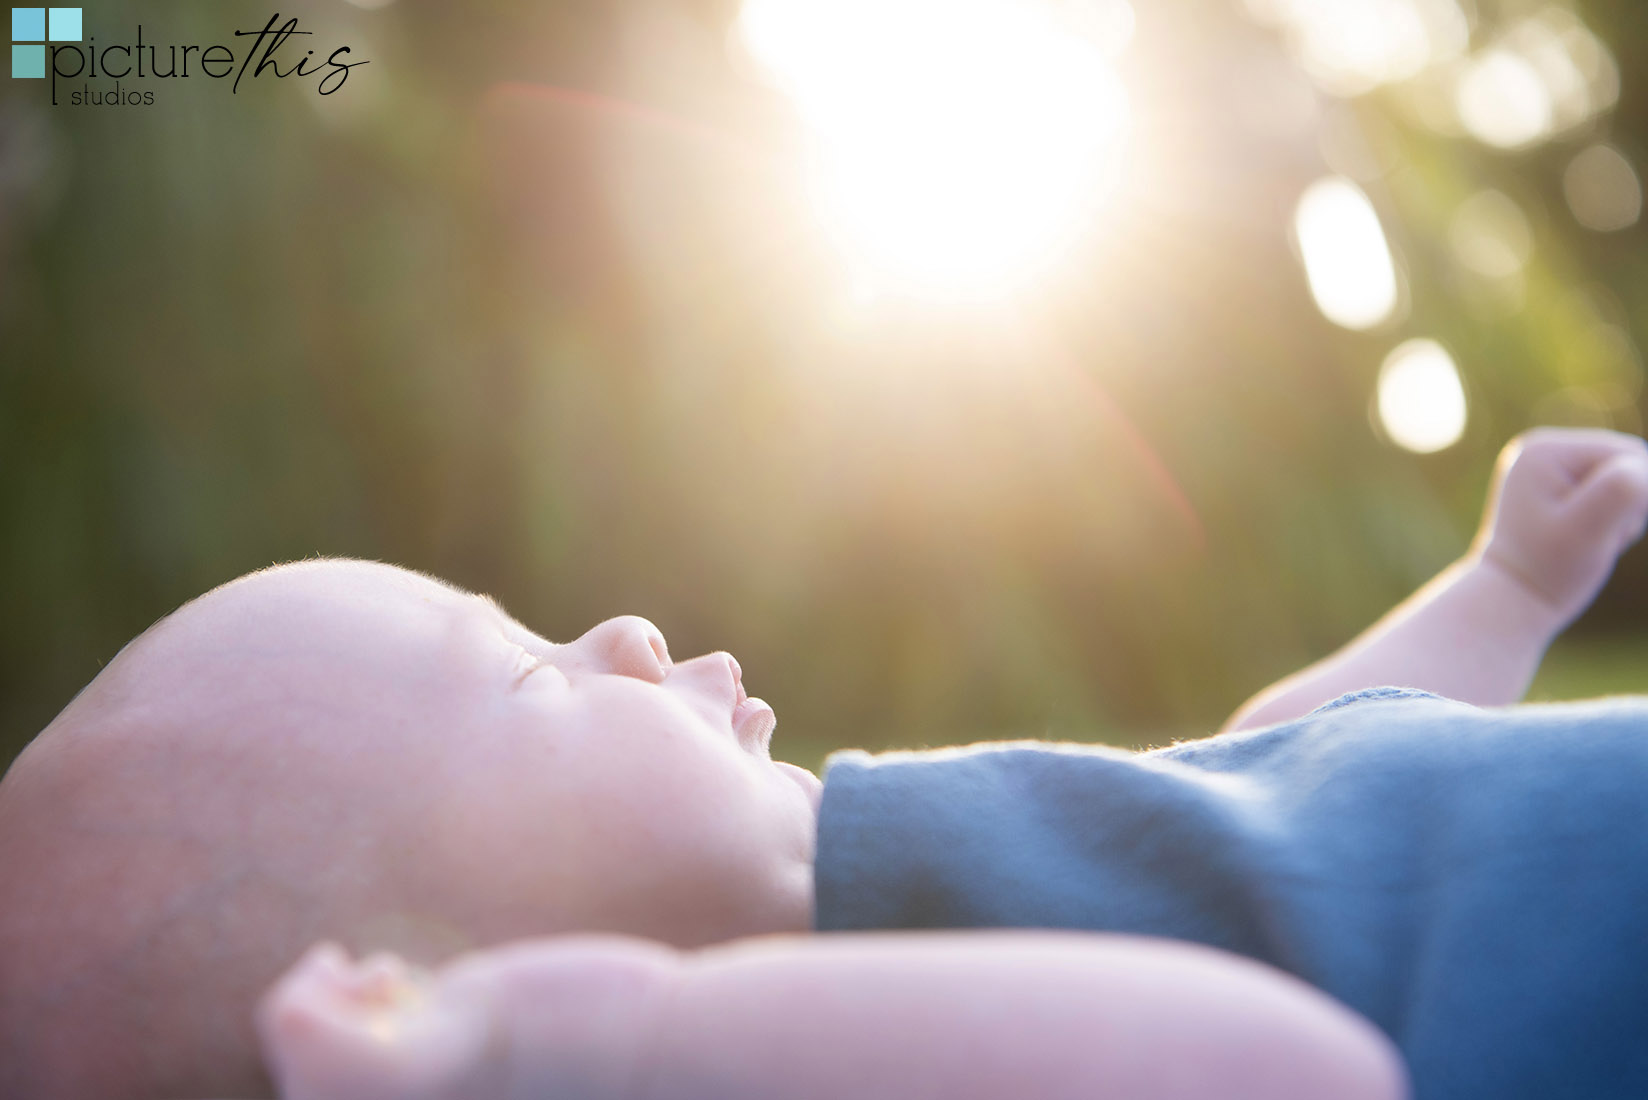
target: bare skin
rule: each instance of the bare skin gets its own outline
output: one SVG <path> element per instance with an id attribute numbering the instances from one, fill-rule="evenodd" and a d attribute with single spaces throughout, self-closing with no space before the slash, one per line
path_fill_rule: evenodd
<path id="1" fill-rule="evenodd" d="M 610 932 L 685 948 L 809 928 L 817 779 L 768 757 L 771 712 L 744 700 L 737 665 L 723 653 L 673 663 L 655 626 L 632 616 L 609 621 L 564 646 L 535 635 L 484 600 L 403 570 L 371 563 L 322 561 L 267 570 L 207 593 L 130 647 L 49 726 L 0 783 L 0 858 L 14 903 L 0 907 L 0 1095 L 48 1095 L 66 1100 L 269 1094 L 250 1017 L 256 998 L 312 943 L 334 940 L 358 952 L 385 948 L 432 966 L 470 949 L 559 932 Z M 1337 656 L 1259 696 L 1233 724 L 1282 721 L 1354 688 L 1398 682 L 1485 703 L 1519 696 L 1549 637 L 1591 598 L 1648 513 L 1648 453 L 1640 441 L 1603 432 L 1530 437 L 1502 468 L 1482 540 L 1454 575 L 1447 574 Z"/>
<path id="2" fill-rule="evenodd" d="M 634 616 L 606 621 L 571 643 L 553 644 L 517 624 L 488 601 L 387 565 L 331 561 L 288 566 L 241 579 L 188 605 L 116 660 L 21 757 L 0 788 L 0 860 L 17 904 L 0 909 L 0 1040 L 15 1046 L 0 1062 L 0 1094 L 111 1098 L 265 1093 L 249 1011 L 257 996 L 307 944 L 328 937 L 359 947 L 391 947 L 431 963 L 467 947 L 562 931 L 599 929 L 688 946 L 810 926 L 817 778 L 770 758 L 771 709 L 745 695 L 738 665 L 724 652 L 672 663 L 657 628 Z"/>
<path id="3" fill-rule="evenodd" d="M 1467 554 L 1338 652 L 1258 693 L 1229 719 L 1226 730 L 1251 728 L 1293 719 L 1345 693 L 1372 686 L 1394 685 L 1418 688 L 1484 707 L 1521 701 L 1550 643 L 1595 599 L 1622 552 L 1641 537 L 1648 520 L 1648 447 L 1637 437 L 1590 429 L 1537 429 L 1513 441 L 1501 454 L 1483 523 Z"/>
<path id="4" fill-rule="evenodd" d="M 1012 1100 L 1114 1096 L 1145 1100 L 1399 1100 L 1409 1094 L 1401 1062 L 1385 1038 L 1360 1018 L 1300 982 L 1260 965 L 1196 946 L 1129 937 L 1040 932 L 972 932 L 761 939 L 688 953 L 616 937 L 561 937 L 475 953 L 434 974 L 417 973 L 384 956 L 355 963 L 331 946 L 312 951 L 270 994 L 259 1013 L 262 1033 L 284 1100 L 770 1100 Z"/>

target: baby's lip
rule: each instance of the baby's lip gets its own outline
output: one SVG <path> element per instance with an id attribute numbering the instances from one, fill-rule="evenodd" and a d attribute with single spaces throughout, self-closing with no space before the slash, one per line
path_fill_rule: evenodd
<path id="1" fill-rule="evenodd" d="M 733 690 L 738 694 L 738 702 L 742 702 L 750 697 L 744 691 L 744 667 L 738 663 L 738 658 L 729 653 L 727 657 L 727 664 L 732 667 L 732 682 Z"/>
<path id="2" fill-rule="evenodd" d="M 776 716 L 771 706 L 759 698 L 750 697 L 742 699 L 733 710 L 732 719 L 733 729 L 741 745 L 763 757 L 770 757 L 770 742 L 776 723 Z"/>
<path id="3" fill-rule="evenodd" d="M 741 746 L 761 757 L 770 759 L 770 744 L 773 731 L 776 726 L 776 716 L 771 706 L 761 699 L 749 697 L 742 683 L 742 668 L 732 654 L 725 654 L 732 674 L 736 698 L 731 715 L 732 729 Z"/>

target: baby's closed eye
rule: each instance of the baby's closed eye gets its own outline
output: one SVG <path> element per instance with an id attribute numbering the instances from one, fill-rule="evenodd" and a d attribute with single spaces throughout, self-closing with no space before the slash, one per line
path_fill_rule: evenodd
<path id="1" fill-rule="evenodd" d="M 517 688 L 534 672 L 545 666 L 545 662 L 542 657 L 517 644 L 517 653 L 514 665 L 514 684 Z"/>

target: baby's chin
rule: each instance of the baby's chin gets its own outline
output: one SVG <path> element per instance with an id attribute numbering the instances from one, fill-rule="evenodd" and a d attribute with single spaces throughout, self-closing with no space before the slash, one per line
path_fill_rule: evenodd
<path id="1" fill-rule="evenodd" d="M 807 797 L 815 818 L 819 811 L 822 795 L 822 783 L 814 774 L 803 768 L 786 762 L 774 761 L 774 766 L 801 789 Z"/>

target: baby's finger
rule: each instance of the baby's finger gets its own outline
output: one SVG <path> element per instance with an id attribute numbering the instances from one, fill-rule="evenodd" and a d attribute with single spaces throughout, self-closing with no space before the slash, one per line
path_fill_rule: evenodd
<path id="1" fill-rule="evenodd" d="M 353 977 L 353 967 L 347 954 L 338 944 L 327 942 L 312 947 L 264 994 L 255 1011 L 255 1024 L 263 1042 L 276 1049 L 295 1035 L 301 1040 L 304 1035 L 323 1027 L 332 1014 L 339 991 L 345 989 Z"/>
<path id="2" fill-rule="evenodd" d="M 1639 447 L 1634 452 L 1618 453 L 1597 467 L 1576 489 L 1565 506 L 1560 521 L 1580 532 L 1595 537 L 1614 536 L 1617 551 L 1640 539 L 1648 522 L 1648 448 Z"/>
<path id="3" fill-rule="evenodd" d="M 1572 480 L 1579 481 L 1589 476 L 1598 465 L 1618 455 L 1648 454 L 1648 443 L 1638 436 L 1597 428 L 1538 428 L 1524 434 L 1518 441 L 1524 450 L 1538 455 L 1540 459 L 1553 462 Z"/>
<path id="4" fill-rule="evenodd" d="M 286 971 L 278 978 L 274 986 L 275 990 L 317 982 L 328 985 L 333 985 L 343 982 L 354 969 L 347 952 L 339 945 L 328 940 L 312 946 Z"/>

